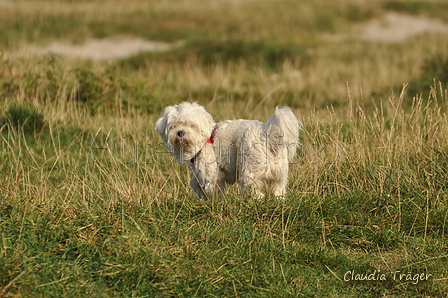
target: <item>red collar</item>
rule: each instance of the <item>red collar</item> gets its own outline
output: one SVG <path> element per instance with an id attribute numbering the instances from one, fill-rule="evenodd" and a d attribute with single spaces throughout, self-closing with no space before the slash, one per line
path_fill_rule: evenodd
<path id="1" fill-rule="evenodd" d="M 203 147 L 208 143 L 213 144 L 215 135 L 216 127 L 212 130 L 210 137 L 207 139 L 202 147 L 194 156 L 190 161 L 193 165 L 195 163 L 198 156 L 202 150 Z"/>

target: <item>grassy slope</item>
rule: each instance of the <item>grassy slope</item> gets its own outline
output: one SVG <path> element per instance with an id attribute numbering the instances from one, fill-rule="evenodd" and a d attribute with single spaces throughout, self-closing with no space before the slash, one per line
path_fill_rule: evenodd
<path id="1" fill-rule="evenodd" d="M 330 42 L 321 37 L 326 33 L 348 33 L 352 25 L 381 14 L 383 7 L 407 9 L 401 1 L 375 1 L 365 5 L 362 1 L 290 1 L 281 5 L 274 1 L 225 2 L 180 1 L 174 6 L 168 1 L 147 2 L 134 0 L 123 6 L 109 0 L 110 5 L 89 1 L 42 1 L 37 11 L 32 2 L 18 1 L 17 6 L 1 11 L 2 45 L 10 52 L 25 43 L 49 42 L 57 37 L 79 42 L 91 37 L 127 34 L 168 41 L 186 39 L 184 49 L 158 55 L 144 54 L 109 64 L 63 60 L 62 56 L 30 59 L 2 56 L 0 72 L 1 127 L 0 174 L 0 297 L 159 296 L 280 296 L 444 296 L 447 292 L 447 176 L 448 120 L 446 116 L 446 42 L 440 36 L 415 38 L 402 44 L 379 44 L 355 41 Z M 199 201 L 188 187 L 188 171 L 165 155 L 152 126 L 164 106 L 183 100 L 199 100 L 219 120 L 237 117 L 266 119 L 277 104 L 287 104 L 296 108 L 306 126 L 297 163 L 291 166 L 290 193 L 286 201 L 243 199 L 237 187 L 221 200 Z M 351 270 L 364 274 L 379 271 L 386 274 L 387 281 L 343 282 L 344 274 Z M 392 279 L 393 272 L 433 274 L 429 281 L 415 283 Z M 409 82 L 413 93 L 402 92 L 402 84 Z M 443 18 L 431 4 L 428 13 Z M 432 83 L 433 76 L 441 80 L 441 85 Z M 416 92 L 423 94 L 412 99 Z"/>

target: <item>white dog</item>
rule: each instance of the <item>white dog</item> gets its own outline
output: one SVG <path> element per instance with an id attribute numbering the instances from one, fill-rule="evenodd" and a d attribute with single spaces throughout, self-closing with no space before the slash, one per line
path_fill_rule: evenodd
<path id="1" fill-rule="evenodd" d="M 174 155 L 179 163 L 188 162 L 193 175 L 190 185 L 199 196 L 211 197 L 216 194 L 221 195 L 225 190 L 226 183 L 232 184 L 238 181 L 245 193 L 252 191 L 259 198 L 263 197 L 263 187 L 267 186 L 271 196 L 285 196 L 288 179 L 289 162 L 294 158 L 299 141 L 299 133 L 302 128 L 302 124 L 288 107 L 276 108 L 275 113 L 264 123 L 254 120 L 231 120 L 215 123 L 211 115 L 200 104 L 185 102 L 178 105 L 166 107 L 163 114 L 155 123 L 156 130 L 168 148 Z"/>

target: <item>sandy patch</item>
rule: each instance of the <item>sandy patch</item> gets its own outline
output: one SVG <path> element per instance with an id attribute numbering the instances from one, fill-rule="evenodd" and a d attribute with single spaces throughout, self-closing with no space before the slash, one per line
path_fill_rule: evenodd
<path id="1" fill-rule="evenodd" d="M 115 39 L 92 40 L 88 41 L 81 45 L 73 45 L 60 42 L 56 42 L 44 47 L 33 45 L 28 47 L 21 51 L 21 55 L 38 54 L 44 55 L 50 53 L 58 54 L 64 56 L 77 58 L 97 60 L 106 60 L 124 58 L 143 52 L 168 51 L 179 43 L 174 44 L 152 41 L 136 38 L 113 38 Z"/>
<path id="2" fill-rule="evenodd" d="M 0 0 L 0 6 L 13 6 L 14 4 L 12 1 L 8 0 Z"/>
<path id="3" fill-rule="evenodd" d="M 385 15 L 382 19 L 372 20 L 361 28 L 359 35 L 361 39 L 366 40 L 389 42 L 397 42 L 406 40 L 408 38 L 428 32 L 448 32 L 448 24 L 445 23 L 439 20 L 429 18 L 422 16 L 415 16 L 390 12 Z"/>
<path id="4" fill-rule="evenodd" d="M 432 19 L 424 16 L 417 16 L 390 12 L 385 14 L 382 18 L 372 20 L 362 25 L 355 26 L 353 34 L 342 34 L 326 35 L 325 39 L 332 41 L 342 41 L 353 38 L 370 41 L 385 42 L 400 42 L 412 37 L 425 33 L 439 33 L 448 32 L 448 24 L 436 19 Z"/>

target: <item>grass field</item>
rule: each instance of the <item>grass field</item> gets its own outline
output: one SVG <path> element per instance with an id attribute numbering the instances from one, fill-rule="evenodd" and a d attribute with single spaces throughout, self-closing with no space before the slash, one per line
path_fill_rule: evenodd
<path id="1" fill-rule="evenodd" d="M 448 288 L 448 66 L 448 33 L 426 33 L 395 43 L 362 40 L 357 34 L 358 27 L 391 11 L 448 21 L 448 6 L 442 1 L 287 0 L 233 1 L 170 0 L 16 1 L 0 3 L 0 264 L 0 297 L 448 297 Z M 190 189 L 188 167 L 177 164 L 156 135 L 154 124 L 165 106 L 184 101 L 199 101 L 218 121 L 232 118 L 267 119 L 278 105 L 290 105 L 305 125 L 297 158 L 291 166 L 287 200 L 243 198 L 239 187 L 234 187 L 221 199 L 199 200 Z M 27 45 L 45 45 L 54 41 L 81 44 L 87 40 L 125 36 L 179 44 L 166 52 L 141 53 L 124 59 L 104 61 L 79 60 L 58 55 L 18 55 Z"/>

